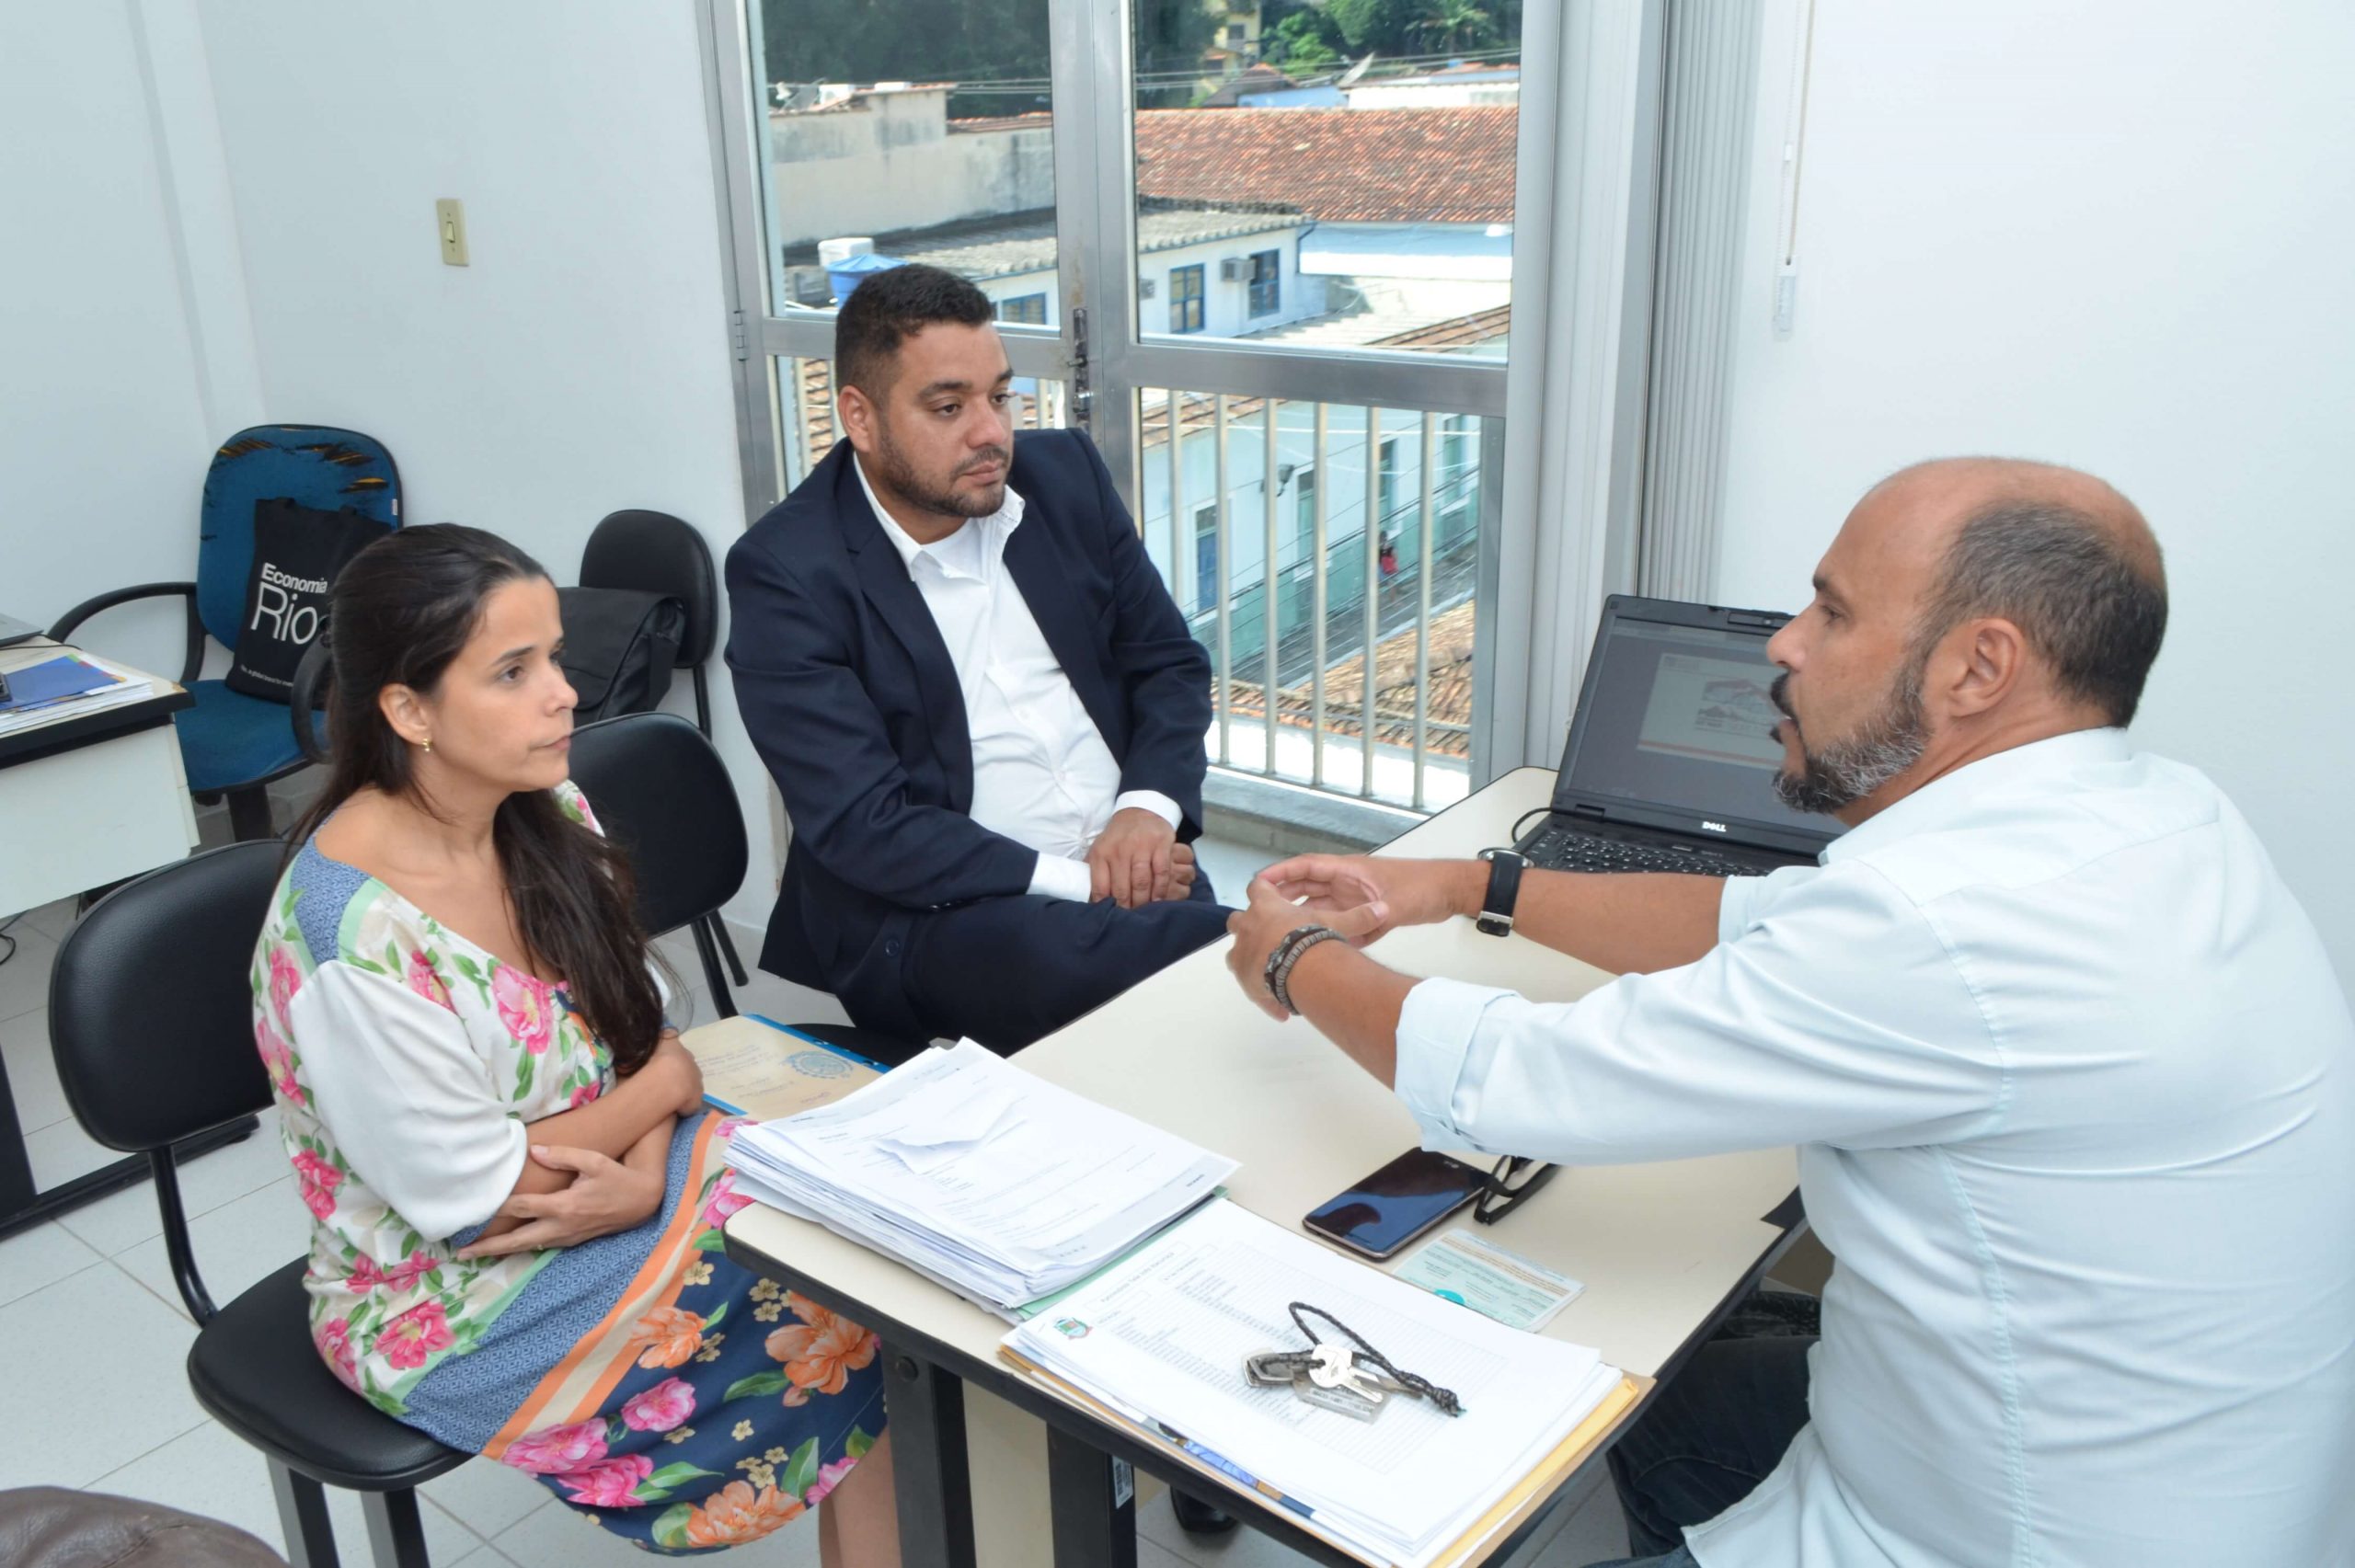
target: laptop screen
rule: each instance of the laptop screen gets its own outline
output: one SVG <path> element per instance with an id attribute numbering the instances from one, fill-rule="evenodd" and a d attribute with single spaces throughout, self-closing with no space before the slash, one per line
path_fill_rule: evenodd
<path id="1" fill-rule="evenodd" d="M 1785 752 L 1773 732 L 1779 716 L 1768 694 L 1778 670 L 1764 655 L 1771 627 L 1748 630 L 1643 620 L 1622 612 L 1610 616 L 1580 709 L 1578 731 L 1562 781 L 1562 794 L 1684 812 L 1718 822 L 1735 818 L 1829 839 L 1840 830 L 1836 820 L 1785 807 L 1771 784 Z"/>

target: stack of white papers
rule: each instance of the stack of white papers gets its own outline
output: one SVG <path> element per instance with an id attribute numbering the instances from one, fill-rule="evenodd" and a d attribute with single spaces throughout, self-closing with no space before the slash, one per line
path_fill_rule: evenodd
<path id="1" fill-rule="evenodd" d="M 1036 1078 L 968 1040 L 950 1049 L 933 1049 L 833 1104 L 738 1130 L 729 1145 L 741 1191 L 908 1264 L 984 1307 L 1005 1315 L 1092 1275 L 1210 1196 L 1236 1163 Z"/>
<path id="2" fill-rule="evenodd" d="M 1246 1482 L 1274 1493 L 1314 1530 L 1379 1561 L 1423 1568 L 1457 1542 L 1557 1448 L 1622 1380 L 1593 1350 L 1515 1331 L 1345 1258 L 1226 1202 L 1215 1203 L 1008 1335 L 1006 1348 Z M 1396 1394 L 1373 1423 L 1308 1405 L 1287 1389 L 1254 1388 L 1243 1374 L 1248 1355 L 1306 1346 L 1287 1309 L 1297 1300 L 1329 1310 L 1399 1366 L 1460 1395 L 1465 1413 L 1450 1418 L 1424 1401 Z M 1327 1322 L 1309 1318 L 1320 1336 L 1339 1337 Z"/>

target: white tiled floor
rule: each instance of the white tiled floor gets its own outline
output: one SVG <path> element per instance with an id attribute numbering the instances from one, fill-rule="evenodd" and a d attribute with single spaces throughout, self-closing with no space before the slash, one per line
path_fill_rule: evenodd
<path id="1" fill-rule="evenodd" d="M 220 1518 L 283 1545 L 262 1458 L 196 1406 L 182 1368 L 194 1332 L 170 1277 L 152 1190 L 143 1183 L 0 1242 L 0 1343 L 13 1347 L 8 1421 L 0 1424 L 0 1485 L 55 1484 L 132 1495 Z M 583 1568 L 643 1563 L 647 1558 L 573 1516 L 535 1482 L 503 1468 L 477 1461 L 426 1486 L 421 1512 L 437 1568 Z M 305 1226 L 270 1116 L 256 1137 L 190 1162 L 181 1176 L 196 1257 L 214 1299 L 226 1300 L 302 1250 Z M 0 969 L 0 1049 L 40 1185 L 49 1185 L 114 1159 L 73 1124 L 49 1053 L 46 1004 L 50 963 L 74 919 L 70 903 L 28 912 L 10 928 L 18 950 Z M 1207 1539 L 1186 1536 L 1162 1500 L 1140 1514 L 1140 1568 L 1282 1568 L 1304 1560 L 1250 1531 Z M 1551 1541 L 1522 1560 L 1534 1568 L 1565 1568 L 1622 1554 L 1625 1539 L 1607 1490 L 1574 1509 Z M 787 1023 L 843 1021 L 833 999 L 756 972 L 750 986 L 735 989 L 739 1009 Z M 730 1556 L 731 1568 L 815 1568 L 815 1528 L 804 1522 Z M 1224 902 L 1239 902 L 1248 877 L 1276 856 L 1270 852 L 1205 841 L 1200 853 Z M 681 981 L 692 990 L 692 1021 L 716 1017 L 691 942 L 676 936 L 664 943 Z M 366 1562 L 366 1535 L 353 1494 L 329 1494 L 345 1560 Z M 748 962 L 756 948 L 739 937 Z"/>

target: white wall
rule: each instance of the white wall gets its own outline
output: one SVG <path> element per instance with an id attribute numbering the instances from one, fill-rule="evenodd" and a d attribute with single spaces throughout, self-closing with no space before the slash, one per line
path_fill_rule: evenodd
<path id="1" fill-rule="evenodd" d="M 877 235 L 1050 208 L 1055 202 L 1052 131 L 1046 125 L 953 133 L 948 127 L 944 90 L 861 94 L 852 108 L 766 116 L 778 202 L 777 246 L 789 246 L 836 236 Z"/>
<path id="2" fill-rule="evenodd" d="M 0 610 L 43 625 L 89 595 L 139 581 L 192 578 L 204 468 L 220 439 L 258 416 L 250 351 L 235 318 L 240 292 L 233 235 L 180 207 L 172 171 L 200 189 L 217 168 L 217 148 L 192 142 L 174 166 L 156 133 L 158 113 L 186 102 L 203 80 L 171 29 L 186 17 L 170 3 L 140 10 L 128 0 L 94 0 L 64 7 L 0 7 L 0 210 L 9 214 L 7 244 L 0 246 L 0 377 L 6 377 L 7 418 L 0 422 Z M 168 600 L 117 610 L 91 627 L 95 646 L 167 673 L 179 669 L 181 601 Z"/>
<path id="3" fill-rule="evenodd" d="M 744 518 L 702 63 L 692 0 L 587 10 L 548 0 L 486 6 L 440 0 L 362 12 L 270 0 L 94 0 L 29 17 L 0 10 L 0 193 L 18 220 L 0 258 L 0 350 L 12 416 L 0 428 L 0 607 L 38 621 L 105 587 L 193 574 L 198 499 L 213 446 L 234 428 L 267 419 L 350 425 L 385 440 L 402 469 L 407 521 L 464 521 L 511 536 L 568 581 L 596 520 L 620 507 L 651 507 L 687 518 L 723 555 Z M 752 840 L 752 874 L 729 912 L 755 925 L 765 920 L 773 865 L 767 779 L 737 722 L 728 674 L 714 663 L 715 721 Z M 178 644 L 164 615 L 133 624 L 127 611 L 108 621 L 101 646 L 169 668 Z M 439 261 L 433 202 L 443 196 L 465 201 L 473 264 L 453 269 Z M 669 705 L 689 709 L 684 676 Z"/>
<path id="4" fill-rule="evenodd" d="M 540 557 L 560 582 L 574 577 L 588 532 L 608 510 L 638 506 L 675 513 L 699 527 L 719 556 L 741 530 L 743 515 L 716 201 L 695 10 L 689 0 L 587 9 L 546 0 L 487 6 L 451 0 L 328 11 L 293 0 L 199 0 L 249 286 L 254 337 L 271 418 L 353 426 L 385 440 L 402 469 L 407 521 L 462 521 L 502 533 Z M 752 872 L 729 913 L 752 923 L 764 921 L 773 864 L 765 777 L 735 715 L 729 677 L 714 661 L 715 727 L 752 839 Z M 439 259 L 433 202 L 446 196 L 465 201 L 471 265 L 451 268 Z M 684 675 L 669 706 L 689 706 Z"/>
<path id="5" fill-rule="evenodd" d="M 1729 412 L 1729 464 L 1717 597 L 1737 603 L 1798 607 L 1811 565 L 1858 494 L 1885 471 L 1931 454 L 1996 452 L 2074 464 L 2110 479 L 2144 509 L 2168 554 L 2172 625 L 2135 730 L 2138 744 L 2206 769 L 2248 815 L 2323 930 L 2345 978 L 2355 979 L 2355 836 L 2345 804 L 2355 766 L 2344 631 L 2355 589 L 2355 491 L 2345 453 L 2355 444 L 2355 9 L 2326 0 L 2258 6 L 1990 0 L 1963 8 L 1818 0 L 1798 222 L 1799 283 L 1793 332 L 1777 338 L 1771 326 L 1779 158 L 1790 100 L 1793 0 L 1775 0 L 1760 80 L 1746 282 Z"/>

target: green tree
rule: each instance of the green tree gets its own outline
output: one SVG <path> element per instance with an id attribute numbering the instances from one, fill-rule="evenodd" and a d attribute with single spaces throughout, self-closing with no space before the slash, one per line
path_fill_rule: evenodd
<path id="1" fill-rule="evenodd" d="M 1338 29 L 1322 11 L 1303 6 L 1283 16 L 1262 33 L 1262 58 L 1295 75 L 1328 70 L 1341 62 L 1343 40 Z"/>
<path id="2" fill-rule="evenodd" d="M 1014 113 L 1046 107 L 1050 55 L 1047 0 L 758 0 L 763 20 L 764 86 L 767 83 L 832 81 L 870 83 L 880 80 L 952 81 L 969 89 L 952 97 L 948 111 L 957 116 Z"/>
<path id="3" fill-rule="evenodd" d="M 1324 10 L 1350 51 L 1361 53 L 1373 50 L 1389 55 L 1408 52 L 1407 27 L 1415 16 L 1409 0 L 1330 0 Z"/>
<path id="4" fill-rule="evenodd" d="M 1485 47 L 1495 40 L 1495 22 L 1489 13 L 1470 0 L 1420 0 L 1419 13 L 1411 27 L 1423 51 L 1447 52 Z"/>
<path id="5" fill-rule="evenodd" d="M 1214 8 L 1212 0 L 1133 0 L 1133 30 L 1138 105 L 1148 108 L 1189 107 L 1200 91 L 1196 80 L 1211 73 L 1205 57 L 1218 37 L 1225 7 L 1221 4 Z"/>

